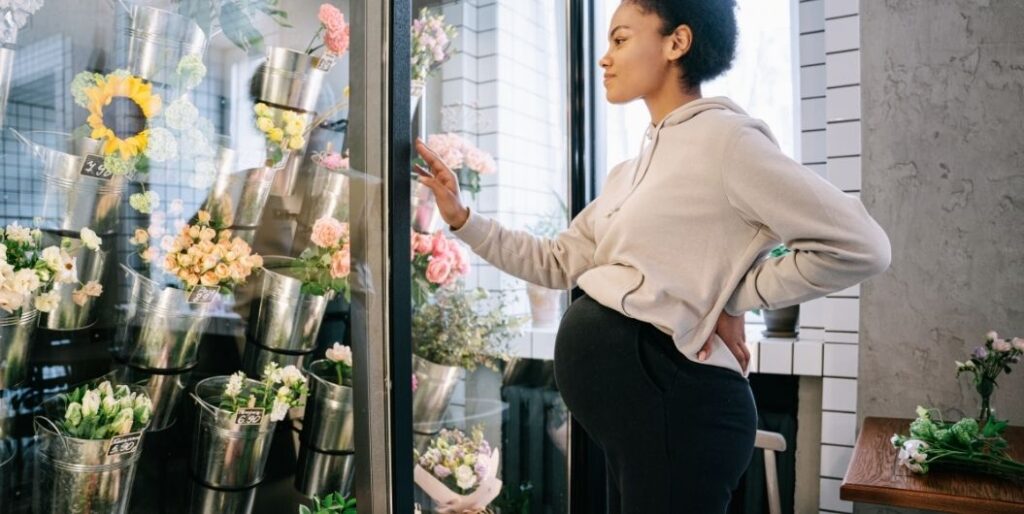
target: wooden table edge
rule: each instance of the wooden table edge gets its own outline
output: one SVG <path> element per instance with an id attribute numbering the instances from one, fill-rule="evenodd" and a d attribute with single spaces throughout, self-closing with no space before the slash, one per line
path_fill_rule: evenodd
<path id="1" fill-rule="evenodd" d="M 938 493 L 925 493 L 895 488 L 849 484 L 844 480 L 840 487 L 840 499 L 846 501 L 868 503 L 890 506 L 932 510 L 957 514 L 978 514 L 977 500 L 951 495 L 945 495 Z M 1009 503 L 999 500 L 986 500 L 986 514 L 1020 514 L 1024 511 L 1019 504 Z"/>

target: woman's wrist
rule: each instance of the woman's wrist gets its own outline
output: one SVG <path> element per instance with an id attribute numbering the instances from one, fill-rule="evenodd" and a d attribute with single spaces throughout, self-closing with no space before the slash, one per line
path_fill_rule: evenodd
<path id="1" fill-rule="evenodd" d="M 456 231 L 462 228 L 468 220 L 470 215 L 469 207 L 463 207 L 461 211 L 461 216 L 449 224 L 451 231 Z"/>

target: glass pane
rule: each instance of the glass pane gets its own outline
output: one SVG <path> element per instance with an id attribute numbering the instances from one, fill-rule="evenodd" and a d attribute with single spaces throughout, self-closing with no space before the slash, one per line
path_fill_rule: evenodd
<path id="1" fill-rule="evenodd" d="M 226 1 L 31 0 L 3 3 L 0 60 L 0 191 L 1 244 L 0 336 L 0 512 L 12 512 L 191 512 L 295 512 L 316 497 L 354 492 L 354 396 L 350 345 L 366 345 L 370 330 L 352 331 L 353 319 L 381 320 L 367 310 L 382 286 L 383 257 L 368 250 L 382 230 L 382 167 L 367 165 L 366 147 L 383 145 L 380 139 L 355 146 L 346 135 L 365 132 L 366 106 L 349 105 L 350 77 L 358 99 L 369 98 L 365 72 L 350 63 L 349 47 L 366 48 L 360 38 L 379 37 L 383 27 L 350 26 L 353 12 L 367 9 L 356 1 Z M 349 124 L 349 113 L 358 107 L 363 115 Z"/>
<path id="2" fill-rule="evenodd" d="M 567 301 L 567 292 L 530 284 L 481 259 L 447 229 L 428 186 L 412 184 L 414 437 L 417 459 L 415 500 L 428 513 L 448 494 L 464 496 L 465 507 L 490 506 L 504 512 L 565 512 L 568 504 L 566 462 L 568 416 L 554 384 L 552 361 L 556 328 Z M 566 2 L 502 0 L 495 2 L 414 2 L 413 71 L 414 113 L 414 132 L 456 173 L 463 202 L 471 211 L 535 238 L 552 238 L 567 226 L 568 184 Z M 464 437 L 462 450 L 485 465 L 443 461 L 444 446 Z"/>

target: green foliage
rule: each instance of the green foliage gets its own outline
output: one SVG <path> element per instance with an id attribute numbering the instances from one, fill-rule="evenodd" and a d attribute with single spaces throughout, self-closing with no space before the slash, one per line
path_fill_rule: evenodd
<path id="1" fill-rule="evenodd" d="M 313 500 L 314 504 L 312 509 L 304 505 L 300 505 L 299 510 L 299 514 L 357 514 L 356 505 L 356 499 L 347 497 L 338 492 L 335 492 L 328 495 L 322 500 L 313 495 Z"/>

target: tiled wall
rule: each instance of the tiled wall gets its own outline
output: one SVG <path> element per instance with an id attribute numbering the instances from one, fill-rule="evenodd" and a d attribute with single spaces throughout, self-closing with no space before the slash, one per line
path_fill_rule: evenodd
<path id="1" fill-rule="evenodd" d="M 861 184 L 860 69 L 858 0 L 807 0 L 799 2 L 802 162 L 848 193 L 859 197 Z M 813 370 L 819 366 L 822 377 L 822 435 L 820 477 L 820 512 L 852 512 L 852 503 L 839 500 L 839 485 L 848 465 L 855 439 L 857 398 L 859 307 L 859 286 L 801 305 L 801 339 L 794 344 L 794 370 Z"/>
<path id="2" fill-rule="evenodd" d="M 441 117 L 428 123 L 430 131 L 456 132 L 495 157 L 498 173 L 483 176 L 481 190 L 476 200 L 470 200 L 471 208 L 496 219 L 507 227 L 523 229 L 559 207 L 553 191 L 564 196 L 566 176 L 565 78 L 563 49 L 564 21 L 548 0 L 525 0 L 513 2 L 498 2 L 494 0 L 466 0 L 444 4 L 442 9 L 447 21 L 457 27 L 459 34 L 455 41 L 458 52 L 441 70 Z M 473 255 L 469 286 L 510 293 L 509 313 L 527 315 L 529 311 L 524 282 L 507 275 Z"/>

